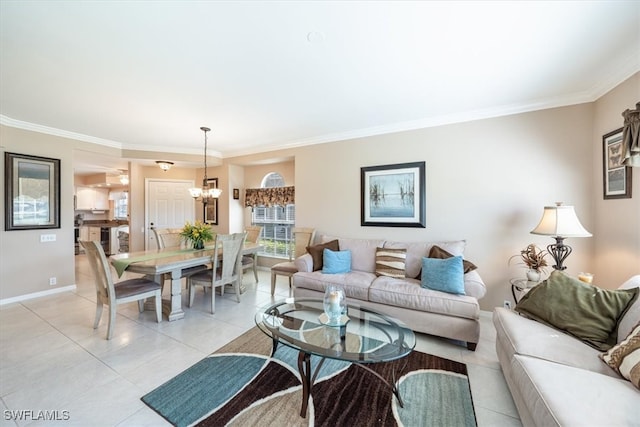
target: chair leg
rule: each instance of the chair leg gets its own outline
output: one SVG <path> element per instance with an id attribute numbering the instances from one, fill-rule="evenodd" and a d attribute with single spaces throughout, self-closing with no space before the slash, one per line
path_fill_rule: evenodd
<path id="1" fill-rule="evenodd" d="M 234 285 L 237 301 L 239 304 L 240 300 L 240 280 L 239 278 L 234 281 Z"/>
<path id="2" fill-rule="evenodd" d="M 292 294 L 292 290 L 293 292 L 292 285 L 292 276 L 290 276 L 292 275 L 288 276 L 289 286 L 289 295 L 291 298 Z"/>
<path id="3" fill-rule="evenodd" d="M 276 279 L 276 274 L 273 270 L 271 273 L 271 296 L 274 296 L 275 291 Z"/>
<path id="4" fill-rule="evenodd" d="M 215 289 L 216 288 L 212 287 L 211 292 L 211 313 L 214 314 L 215 314 Z M 222 285 L 222 287 L 221 291 L 225 290 L 224 289 L 224 285 Z"/>
<path id="5" fill-rule="evenodd" d="M 107 336 L 107 340 L 111 340 L 115 326 L 116 316 L 116 304 L 114 304 L 109 306 L 109 318 Z"/>
<path id="6" fill-rule="evenodd" d="M 257 263 L 257 260 L 254 259 L 253 270 L 255 279 L 255 283 L 258 283 Z"/>
<path id="7" fill-rule="evenodd" d="M 96 304 L 96 313 L 94 322 L 93 329 L 97 329 L 100 322 L 103 309 L 103 303 L 98 299 L 97 303 Z"/>
<path id="8" fill-rule="evenodd" d="M 162 319 L 162 302 L 161 293 L 157 293 L 155 297 L 155 307 L 156 311 L 157 323 L 161 323 Z"/>
<path id="9" fill-rule="evenodd" d="M 137 301 L 139 302 L 138 303 L 139 313 L 143 313 L 144 311 L 144 300 L 142 299 Z"/>

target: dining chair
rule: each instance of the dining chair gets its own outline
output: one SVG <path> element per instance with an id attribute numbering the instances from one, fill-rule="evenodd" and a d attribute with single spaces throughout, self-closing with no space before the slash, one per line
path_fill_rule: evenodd
<path id="1" fill-rule="evenodd" d="M 227 235 L 217 234 L 215 240 L 214 251 L 211 260 L 212 268 L 192 275 L 187 278 L 187 286 L 189 289 L 189 307 L 192 307 L 194 299 L 196 286 L 202 286 L 206 293 L 206 288 L 211 288 L 211 313 L 215 315 L 215 288 L 220 287 L 221 295 L 224 295 L 224 286 L 233 283 L 237 300 L 240 303 L 240 282 L 242 279 L 242 267 L 241 254 L 247 233 L 236 233 Z"/>
<path id="2" fill-rule="evenodd" d="M 242 257 L 242 262 L 243 272 L 244 272 L 250 269 L 253 269 L 256 284 L 258 282 L 257 265 L 257 252 L 250 255 L 246 255 Z M 245 241 L 258 244 L 262 230 L 263 226 L 245 226 L 246 240 Z"/>
<path id="3" fill-rule="evenodd" d="M 312 242 L 315 236 L 315 228 L 297 227 L 293 227 L 293 235 L 295 244 L 294 251 L 289 253 L 289 261 L 283 262 L 276 264 L 271 267 L 271 295 L 273 296 L 275 292 L 276 278 L 279 275 L 288 277 L 290 293 L 292 288 L 292 277 L 298 270 L 295 265 L 294 259 L 306 253 L 306 249 Z"/>
<path id="4" fill-rule="evenodd" d="M 163 228 L 159 229 L 155 227 L 150 227 L 154 234 L 157 246 L 157 249 L 174 248 L 179 248 L 186 247 L 186 243 L 184 238 L 181 234 L 182 230 L 174 228 Z"/>
<path id="5" fill-rule="evenodd" d="M 107 340 L 111 340 L 115 326 L 117 305 L 134 301 L 138 302 L 139 311 L 142 313 L 144 309 L 144 299 L 154 297 L 157 322 L 160 323 L 162 319 L 161 296 L 161 286 L 154 281 L 142 278 L 128 279 L 117 283 L 113 282 L 110 266 L 100 242 L 96 241 L 79 241 L 87 254 L 92 270 L 95 276 L 96 296 L 96 314 L 93 328 L 97 329 L 100 322 L 104 305 L 109 305 L 109 317 L 107 335 Z"/>

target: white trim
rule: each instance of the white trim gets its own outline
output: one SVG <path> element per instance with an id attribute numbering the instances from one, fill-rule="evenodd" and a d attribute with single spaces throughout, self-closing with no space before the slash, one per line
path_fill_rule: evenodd
<path id="1" fill-rule="evenodd" d="M 0 306 L 8 304 L 13 303 L 24 301 L 32 299 L 56 294 L 69 291 L 74 291 L 78 288 L 75 284 L 49 290 L 32 293 L 4 299 L 0 299 Z"/>

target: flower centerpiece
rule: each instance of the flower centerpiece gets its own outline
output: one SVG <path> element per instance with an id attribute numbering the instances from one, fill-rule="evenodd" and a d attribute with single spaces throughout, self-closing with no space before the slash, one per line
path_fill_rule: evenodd
<path id="1" fill-rule="evenodd" d="M 527 280 L 536 282 L 540 280 L 540 276 L 544 269 L 548 265 L 546 259 L 547 251 L 541 249 L 534 244 L 529 244 L 527 247 L 520 251 L 520 253 L 512 256 L 509 260 L 510 263 L 512 259 L 519 257 L 522 264 L 528 268 L 527 275 Z"/>
<path id="2" fill-rule="evenodd" d="M 180 234 L 188 240 L 192 245 L 193 249 L 203 249 L 205 243 L 214 239 L 214 235 L 211 228 L 208 224 L 205 224 L 200 221 L 196 221 L 193 225 L 188 221 L 183 228 Z"/>

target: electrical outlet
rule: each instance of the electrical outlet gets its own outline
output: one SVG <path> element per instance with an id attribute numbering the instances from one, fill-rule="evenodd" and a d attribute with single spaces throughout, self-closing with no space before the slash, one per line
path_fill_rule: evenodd
<path id="1" fill-rule="evenodd" d="M 57 284 L 57 278 L 55 277 L 50 277 L 49 280 L 49 285 L 52 286 Z"/>
<path id="2" fill-rule="evenodd" d="M 40 242 L 52 242 L 56 241 L 56 235 L 54 234 L 42 234 L 40 237 Z"/>
<path id="3" fill-rule="evenodd" d="M 504 308 L 511 310 L 512 306 L 511 303 L 512 302 L 508 300 L 504 300 L 503 307 L 504 305 Z"/>

